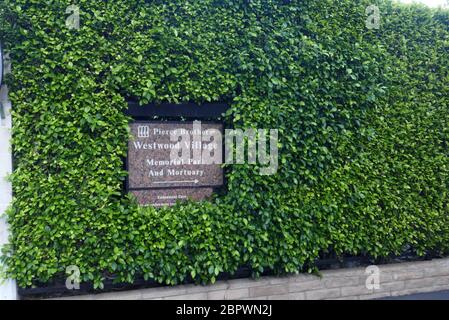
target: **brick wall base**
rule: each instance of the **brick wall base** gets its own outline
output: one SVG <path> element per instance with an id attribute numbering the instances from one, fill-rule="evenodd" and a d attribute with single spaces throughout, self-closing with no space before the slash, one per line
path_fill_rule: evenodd
<path id="1" fill-rule="evenodd" d="M 313 300 L 330 299 L 335 300 L 358 299 L 370 299 L 444 290 L 449 290 L 449 258 L 425 261 L 380 265 L 376 268 L 368 269 L 362 268 L 327 270 L 321 273 L 322 277 L 309 274 L 301 274 L 278 277 L 263 277 L 257 280 L 249 279 L 240 279 L 224 281 L 220 281 L 212 285 L 203 286 L 199 285 L 184 285 L 108 293 L 59 298 L 57 299 L 120 300 L 124 299 L 141 300 L 204 300 L 266 300 L 277 299 L 300 300 Z M 379 285 L 376 289 L 376 274 L 378 274 Z"/>

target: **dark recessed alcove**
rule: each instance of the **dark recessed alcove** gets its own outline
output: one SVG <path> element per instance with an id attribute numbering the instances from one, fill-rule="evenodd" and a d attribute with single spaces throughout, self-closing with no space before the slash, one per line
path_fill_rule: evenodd
<path id="1" fill-rule="evenodd" d="M 154 117 L 167 118 L 184 118 L 201 120 L 202 119 L 214 119 L 221 118 L 229 108 L 229 104 L 223 103 L 209 103 L 201 104 L 189 103 L 175 104 L 171 103 L 153 104 L 140 105 L 138 102 L 132 101 L 128 101 L 128 109 L 124 112 L 135 119 L 146 119 Z"/>

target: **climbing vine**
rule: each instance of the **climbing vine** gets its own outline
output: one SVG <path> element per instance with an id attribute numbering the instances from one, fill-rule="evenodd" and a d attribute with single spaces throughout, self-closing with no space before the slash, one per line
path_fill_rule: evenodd
<path id="1" fill-rule="evenodd" d="M 67 266 L 78 266 L 82 281 L 92 281 L 100 288 L 106 278 L 129 282 L 140 276 L 172 285 L 192 278 L 198 282 L 213 282 L 221 272 L 233 272 L 246 265 L 257 275 L 269 268 L 281 273 L 308 270 L 323 253 L 387 257 L 411 248 L 416 254 L 446 253 L 449 245 L 449 159 L 448 12 L 416 5 L 406 6 L 383 0 L 374 1 L 381 17 L 379 27 L 367 27 L 366 9 L 372 1 L 326 0 L 318 1 L 238 0 L 159 0 L 69 1 L 3 0 L 0 6 L 0 38 L 11 54 L 13 73 L 7 77 L 13 109 L 14 201 L 7 213 L 11 231 L 10 244 L 3 249 L 4 275 L 16 279 L 21 287 L 39 286 L 64 275 Z M 260 176 L 255 165 L 226 166 L 226 189 L 209 201 L 181 203 L 170 208 L 139 208 L 122 187 L 127 174 L 122 164 L 127 151 L 129 117 L 124 114 L 129 98 L 145 103 L 222 101 L 232 105 L 224 121 L 234 128 L 271 128 L 279 130 L 279 170 L 275 176 Z"/>

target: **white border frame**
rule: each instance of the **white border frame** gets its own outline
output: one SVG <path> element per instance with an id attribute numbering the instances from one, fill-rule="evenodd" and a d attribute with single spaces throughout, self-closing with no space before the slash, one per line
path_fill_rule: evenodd
<path id="1" fill-rule="evenodd" d="M 6 119 L 0 119 L 0 248 L 3 244 L 8 243 L 9 231 L 6 219 L 3 214 L 10 204 L 12 200 L 12 184 L 5 179 L 12 171 L 11 135 L 11 128 L 12 124 L 11 113 L 11 104 L 8 98 L 8 90 L 6 85 L 2 85 L 0 88 L 0 101 L 3 105 Z M 0 279 L 0 300 L 14 300 L 18 299 L 16 282 L 11 279 Z"/>

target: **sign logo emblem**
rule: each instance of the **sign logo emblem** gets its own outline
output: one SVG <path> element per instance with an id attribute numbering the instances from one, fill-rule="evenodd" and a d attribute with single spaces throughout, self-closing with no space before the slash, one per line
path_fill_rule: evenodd
<path id="1" fill-rule="evenodd" d="M 148 138 L 150 135 L 150 130 L 149 126 L 138 126 L 138 137 L 141 138 Z"/>

